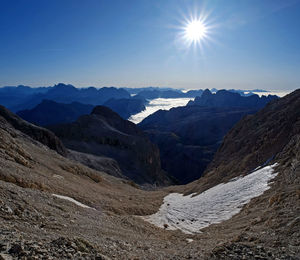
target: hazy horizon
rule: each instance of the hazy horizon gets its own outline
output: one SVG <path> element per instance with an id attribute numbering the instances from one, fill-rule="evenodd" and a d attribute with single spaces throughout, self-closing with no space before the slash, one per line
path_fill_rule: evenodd
<path id="1" fill-rule="evenodd" d="M 0 88 L 7 87 L 15 87 L 22 86 L 34 88 L 45 87 L 53 87 L 58 84 L 71 85 L 76 88 L 80 89 L 84 88 L 88 88 L 92 87 L 97 89 L 104 88 L 125 88 L 123 89 L 130 88 L 134 89 L 145 88 L 151 88 L 168 89 L 181 90 L 182 92 L 186 92 L 192 90 L 198 90 L 202 89 L 203 90 L 207 89 L 211 90 L 215 89 L 218 90 L 229 90 L 231 89 L 245 91 L 243 92 L 252 91 L 253 93 L 257 92 L 253 90 L 263 90 L 262 95 L 267 95 L 263 93 L 274 94 L 279 93 L 279 96 L 283 96 L 285 94 L 292 92 L 299 88 L 291 89 L 278 89 L 256 88 L 243 88 L 230 88 L 232 87 L 224 88 L 210 88 L 206 87 L 192 88 L 178 88 L 170 86 L 138 86 L 134 87 L 122 86 L 116 86 L 112 85 L 104 86 L 85 86 L 87 85 L 78 86 L 70 83 L 58 82 L 60 83 L 55 83 L 51 85 L 34 85 L 36 86 L 23 84 L 9 85 L 1 85 Z"/>

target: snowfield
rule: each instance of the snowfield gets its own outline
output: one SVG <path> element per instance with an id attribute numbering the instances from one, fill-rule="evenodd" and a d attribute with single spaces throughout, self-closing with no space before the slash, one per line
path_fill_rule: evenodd
<path id="1" fill-rule="evenodd" d="M 229 219 L 240 211 L 242 207 L 246 204 L 253 198 L 261 195 L 270 188 L 269 183 L 278 173 L 274 173 L 274 167 L 278 164 L 272 164 L 274 165 L 264 167 L 249 174 L 244 177 L 234 178 L 230 182 L 220 184 L 198 195 L 193 194 L 186 196 L 176 193 L 171 193 L 164 198 L 164 202 L 161 206 L 158 212 L 152 215 L 143 217 L 143 219 L 159 227 L 171 230 L 178 229 L 189 234 L 198 232 L 202 229 L 212 224 L 219 223 Z"/>

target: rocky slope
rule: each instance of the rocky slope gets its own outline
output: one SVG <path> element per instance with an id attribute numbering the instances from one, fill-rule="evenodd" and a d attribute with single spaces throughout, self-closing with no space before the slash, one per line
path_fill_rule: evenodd
<path id="1" fill-rule="evenodd" d="M 14 114 L 1 113 L 0 120 L 0 259 L 7 259 L 32 259 L 51 258 L 60 259 L 65 258 L 110 259 L 104 255 L 114 258 L 126 259 L 144 254 L 145 247 L 150 248 L 154 242 L 158 248 L 162 246 L 152 227 L 142 225 L 143 221 L 128 215 L 148 214 L 153 211 L 160 202 L 163 192 L 146 192 L 129 185 L 127 181 L 111 177 L 103 172 L 96 171 L 75 162 L 67 159 L 14 127 L 15 117 L 9 118 Z M 91 208 L 84 208 L 64 199 L 55 197 L 51 194 L 68 196 L 89 206 Z M 158 257 L 158 253 L 152 252 L 153 257 Z M 146 237 L 152 237 L 148 244 Z"/>
<path id="2" fill-rule="evenodd" d="M 128 179 L 122 172 L 119 165 L 117 161 L 113 159 L 108 157 L 92 155 L 92 154 L 83 153 L 76 151 L 72 150 L 68 150 L 67 157 L 68 158 L 87 166 L 93 169 L 98 169 L 96 170 L 101 171 L 109 174 L 109 175 L 125 179 Z"/>
<path id="3" fill-rule="evenodd" d="M 20 117 L 29 122 L 33 123 L 37 125 L 44 126 L 54 124 L 72 122 L 76 120 L 80 116 L 86 114 L 90 114 L 94 106 L 85 104 L 82 104 L 77 102 L 73 102 L 69 104 L 59 103 L 49 100 L 43 100 L 42 102 L 32 109 L 26 110 L 22 110 L 17 113 Z"/>
<path id="4" fill-rule="evenodd" d="M 7 121 L 10 124 L 16 129 L 20 131 L 29 136 L 35 140 L 42 143 L 62 155 L 66 155 L 67 151 L 61 142 L 53 133 L 46 129 L 36 126 L 21 119 L 21 118 L 14 114 L 4 107 L 0 105 L 0 115 L 2 119 Z"/>
<path id="5" fill-rule="evenodd" d="M 148 183 L 161 185 L 170 182 L 165 173 L 161 169 L 160 164 L 159 151 L 157 147 L 151 143 L 142 131 L 134 124 L 126 120 L 122 119 L 119 115 L 108 108 L 103 106 L 97 106 L 90 115 L 86 115 L 81 117 L 75 122 L 67 124 L 62 124 L 49 127 L 59 137 L 60 137 L 65 146 L 72 150 L 99 156 L 104 156 L 112 158 L 117 161 L 124 175 L 140 184 L 144 184 Z"/>

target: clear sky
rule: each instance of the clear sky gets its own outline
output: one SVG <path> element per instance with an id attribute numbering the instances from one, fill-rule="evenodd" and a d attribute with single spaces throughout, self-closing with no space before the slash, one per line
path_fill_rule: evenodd
<path id="1" fill-rule="evenodd" d="M 206 88 L 235 88 L 246 89 L 261 88 L 269 90 L 292 90 L 300 87 L 300 0 L 221 0 L 199 1 L 177 0 L 26 0 L 0 0 L 0 86 L 21 84 L 35 86 L 46 86 L 61 82 L 72 84 L 79 87 L 86 86 L 112 86 L 123 87 L 164 86 L 189 89 Z M 203 22 L 206 27 L 206 37 L 197 45 L 188 46 L 182 38 L 183 28 L 191 16 L 205 18 Z"/>

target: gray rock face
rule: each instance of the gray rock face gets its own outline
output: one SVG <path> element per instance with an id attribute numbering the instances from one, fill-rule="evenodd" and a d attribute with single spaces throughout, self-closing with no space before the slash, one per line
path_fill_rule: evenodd
<path id="1" fill-rule="evenodd" d="M 124 175 L 140 184 L 148 183 L 161 185 L 169 182 L 165 173 L 161 170 L 159 153 L 158 149 L 135 124 L 123 119 L 116 113 L 104 106 L 97 106 L 90 115 L 86 115 L 81 117 L 75 122 L 67 124 L 62 124 L 50 127 L 61 139 L 66 146 L 70 149 L 84 153 L 94 154 L 93 155 L 110 157 L 117 161 Z"/>
<path id="2" fill-rule="evenodd" d="M 68 150 L 68 154 L 67 157 L 74 160 L 79 162 L 89 167 L 109 174 L 113 176 L 126 179 L 126 176 L 123 175 L 119 165 L 116 160 L 112 159 L 112 158 L 96 156 L 91 154 L 77 152 L 72 150 Z"/>

